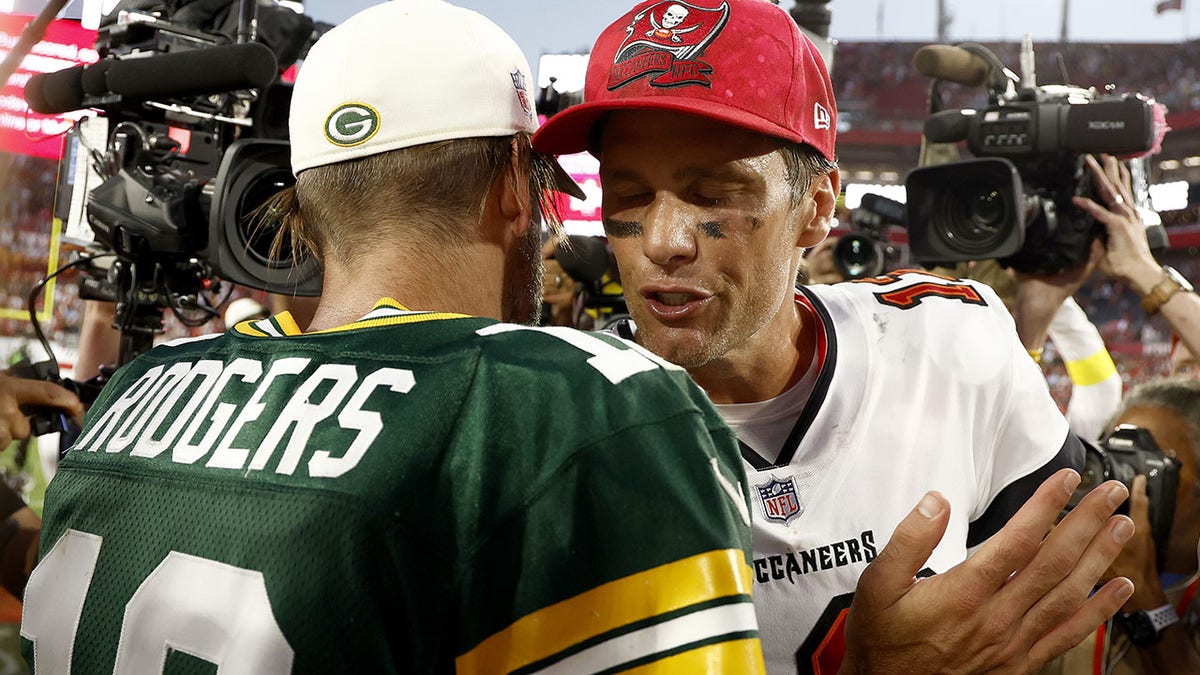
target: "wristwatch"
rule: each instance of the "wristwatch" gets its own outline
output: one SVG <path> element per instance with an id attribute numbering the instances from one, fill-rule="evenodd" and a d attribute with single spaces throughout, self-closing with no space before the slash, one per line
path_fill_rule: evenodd
<path id="1" fill-rule="evenodd" d="M 1126 633 L 1131 643 L 1140 646 L 1153 644 L 1160 639 L 1162 630 L 1180 620 L 1172 604 L 1166 604 L 1152 610 L 1141 610 L 1121 615 L 1122 621 Z"/>
<path id="2" fill-rule="evenodd" d="M 1177 293 L 1182 292 L 1190 292 L 1194 290 L 1192 285 L 1185 277 L 1172 267 L 1162 265 L 1163 279 L 1142 297 L 1141 304 L 1147 315 L 1154 315 L 1160 310 L 1161 306 Z"/>

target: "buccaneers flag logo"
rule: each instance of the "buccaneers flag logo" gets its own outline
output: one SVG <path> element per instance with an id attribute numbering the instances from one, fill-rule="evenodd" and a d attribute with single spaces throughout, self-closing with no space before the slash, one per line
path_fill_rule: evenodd
<path id="1" fill-rule="evenodd" d="M 659 87 L 672 87 L 693 84 L 711 86 L 711 82 L 706 75 L 713 70 L 711 65 L 697 59 L 727 23 L 730 11 L 728 4 L 724 2 L 717 8 L 706 8 L 675 0 L 665 0 L 654 4 L 634 15 L 626 31 L 626 36 L 616 52 L 608 86 L 608 90 L 614 90 L 644 76 L 654 75 L 649 84 Z"/>

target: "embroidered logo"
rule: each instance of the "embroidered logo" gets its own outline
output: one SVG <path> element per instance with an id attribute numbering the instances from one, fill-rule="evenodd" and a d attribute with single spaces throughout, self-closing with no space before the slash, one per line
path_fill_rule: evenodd
<path id="1" fill-rule="evenodd" d="M 327 118 L 325 124 L 325 136 L 328 141 L 340 147 L 350 147 L 360 145 L 368 140 L 376 134 L 380 126 L 380 116 L 377 110 L 367 104 L 359 103 L 350 103 L 339 106 Z"/>
<path id="2" fill-rule="evenodd" d="M 781 481 L 772 476 L 768 485 L 756 486 L 762 505 L 764 517 L 770 520 L 786 523 L 803 512 L 793 477 Z"/>
<path id="3" fill-rule="evenodd" d="M 518 100 L 523 111 L 527 116 L 532 118 L 533 114 L 533 108 L 529 99 L 526 79 L 523 73 L 519 70 L 513 70 L 510 74 Z"/>
<path id="4" fill-rule="evenodd" d="M 814 129 L 829 129 L 831 124 L 832 117 L 828 109 L 824 107 L 820 102 L 814 102 L 813 121 Z"/>
<path id="5" fill-rule="evenodd" d="M 697 59 L 723 29 L 729 18 L 730 9 L 726 1 L 716 8 L 705 8 L 676 0 L 665 0 L 654 4 L 633 16 L 626 30 L 626 36 L 616 52 L 608 84 L 608 90 L 614 90 L 645 76 L 655 75 L 648 84 L 658 87 L 672 87 L 695 84 L 708 87 L 712 85 L 707 75 L 713 72 L 712 65 Z"/>

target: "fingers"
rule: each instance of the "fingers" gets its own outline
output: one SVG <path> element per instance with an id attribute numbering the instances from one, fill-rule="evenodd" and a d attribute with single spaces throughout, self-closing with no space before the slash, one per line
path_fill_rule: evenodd
<path id="1" fill-rule="evenodd" d="M 75 418 L 80 418 L 83 413 L 83 405 L 73 393 L 64 388 L 49 382 L 0 375 L 0 450 L 14 439 L 27 438 L 31 432 L 30 424 L 25 413 L 20 410 L 20 406 L 49 406 L 62 409 Z"/>
<path id="2" fill-rule="evenodd" d="M 915 508 L 902 520 L 893 533 L 887 545 L 863 572 L 856 589 L 855 602 L 871 606 L 888 606 L 911 587 L 915 576 L 924 566 L 944 534 L 949 521 L 950 507 L 945 497 L 936 491 L 931 491 L 925 495 Z"/>
<path id="3" fill-rule="evenodd" d="M 1078 644 L 1097 628 L 1102 623 L 1115 614 L 1132 594 L 1134 589 L 1133 583 L 1126 578 L 1117 578 L 1107 583 L 1095 593 L 1064 621 L 1037 641 L 1029 650 L 1030 665 L 1035 668 L 1041 667 L 1059 654 Z"/>
<path id="4" fill-rule="evenodd" d="M 1149 529 L 1150 525 L 1149 518 L 1149 501 L 1147 491 L 1147 477 L 1139 474 L 1133 478 L 1129 500 L 1130 502 L 1129 515 L 1136 527 Z"/>
<path id="5" fill-rule="evenodd" d="M 1106 204 L 1115 211 L 1124 212 L 1132 209 L 1134 204 L 1131 186 L 1131 179 L 1127 167 L 1116 158 L 1110 155 L 1101 155 L 1099 159 L 1091 155 L 1086 155 L 1085 160 L 1093 176 L 1093 183 L 1100 201 Z"/>
<path id="6" fill-rule="evenodd" d="M 1113 512 L 1128 496 L 1128 490 L 1118 481 L 1108 481 L 1090 492 L 1054 529 L 1041 545 L 1033 559 L 1016 573 L 998 595 L 1003 607 L 1027 608 L 1046 601 L 1046 596 L 1062 601 L 1079 593 L 1077 601 L 1067 609 L 1072 610 L 1080 603 L 1118 554 L 1133 532 L 1132 522 L 1126 517 L 1110 518 Z M 1059 604 L 1041 607 L 1040 614 L 1063 610 Z M 1050 627 L 1056 622 L 1048 619 L 1044 625 Z"/>
<path id="7" fill-rule="evenodd" d="M 1031 638 L 1035 638 L 1063 621 L 1085 602 L 1089 594 L 1132 536 L 1135 530 L 1133 522 L 1128 517 L 1118 515 L 1108 519 L 1086 546 L 1068 574 L 1050 588 L 1022 620 L 1021 629 Z M 1075 556 L 1072 551 L 1062 551 L 1065 560 Z M 1048 541 L 1048 546 L 1057 545 Z"/>
<path id="8" fill-rule="evenodd" d="M 83 415 L 83 405 L 75 394 L 60 386 L 46 381 L 7 377 L 1 385 L 16 401 L 19 406 L 35 405 L 40 406 L 50 406 L 64 410 L 74 418 Z"/>
<path id="9" fill-rule="evenodd" d="M 32 431 L 27 417 L 14 407 L 0 410 L 0 450 L 6 448 L 13 440 L 27 438 Z"/>
<path id="10" fill-rule="evenodd" d="M 1117 167 L 1119 174 L 1119 180 L 1118 185 L 1125 197 L 1126 204 L 1135 205 L 1132 190 L 1132 178 L 1127 164 L 1110 157 Z"/>
<path id="11" fill-rule="evenodd" d="M 1045 480 L 1033 495 L 999 532 L 988 539 L 968 562 L 980 592 L 989 592 L 1003 585 L 1015 570 L 1023 567 L 1035 557 L 1044 538 L 1054 524 L 1080 481 L 1079 474 L 1070 469 L 1061 469 Z M 1029 607 L 1036 598 L 1031 598 L 1021 611 Z"/>

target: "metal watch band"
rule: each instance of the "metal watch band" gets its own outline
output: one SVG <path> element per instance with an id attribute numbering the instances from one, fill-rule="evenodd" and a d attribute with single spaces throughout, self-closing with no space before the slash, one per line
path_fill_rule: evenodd
<path id="1" fill-rule="evenodd" d="M 1182 283 L 1164 267 L 1162 279 L 1147 293 L 1141 298 L 1141 305 L 1146 314 L 1151 316 L 1157 313 L 1166 302 L 1178 292 L 1188 292 L 1192 289 Z"/>

